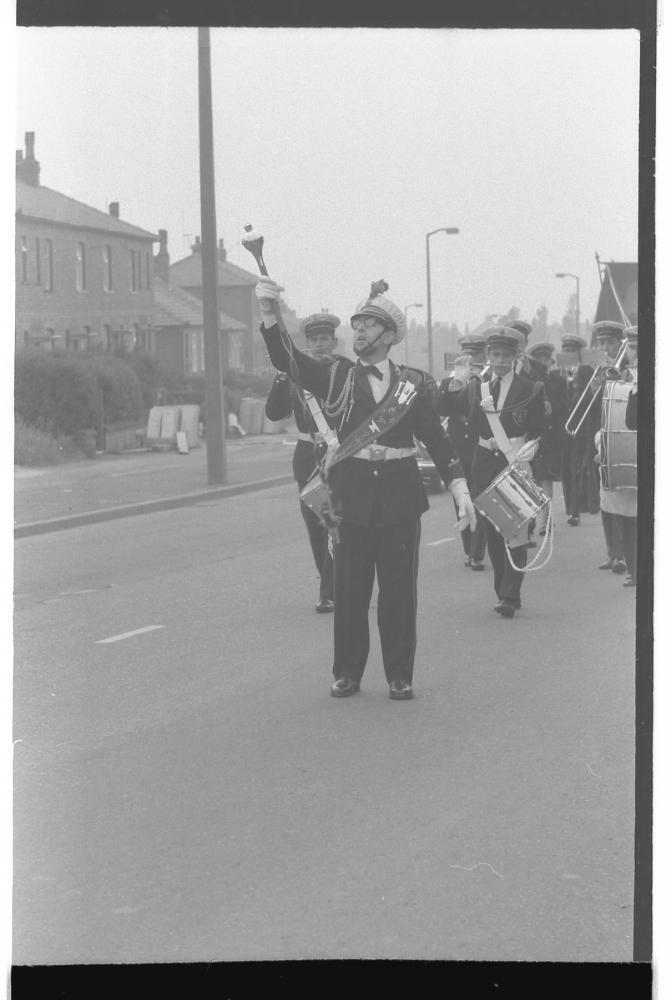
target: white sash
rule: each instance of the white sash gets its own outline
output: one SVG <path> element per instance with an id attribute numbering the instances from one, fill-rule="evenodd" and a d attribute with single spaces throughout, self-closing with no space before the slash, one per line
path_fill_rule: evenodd
<path id="1" fill-rule="evenodd" d="M 507 460 L 510 465 L 516 463 L 516 451 L 502 425 L 498 412 L 488 412 L 482 407 L 491 429 L 492 434 L 501 450 L 504 454 Z M 492 399 L 490 387 L 490 381 L 481 383 L 481 392 L 482 400 L 488 399 Z"/>

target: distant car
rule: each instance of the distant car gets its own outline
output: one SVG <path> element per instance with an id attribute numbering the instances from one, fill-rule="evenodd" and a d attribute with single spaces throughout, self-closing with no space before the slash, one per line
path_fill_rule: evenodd
<path id="1" fill-rule="evenodd" d="M 416 458 L 422 481 L 425 488 L 433 493 L 441 493 L 444 488 L 443 482 L 432 460 L 421 442 L 416 441 Z"/>

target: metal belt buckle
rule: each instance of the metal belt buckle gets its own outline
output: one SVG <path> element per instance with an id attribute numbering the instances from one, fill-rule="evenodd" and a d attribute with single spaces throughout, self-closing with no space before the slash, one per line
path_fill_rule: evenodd
<path id="1" fill-rule="evenodd" d="M 384 446 L 370 446 L 369 450 L 370 454 L 370 461 L 378 461 L 385 460 L 386 456 L 386 452 Z"/>

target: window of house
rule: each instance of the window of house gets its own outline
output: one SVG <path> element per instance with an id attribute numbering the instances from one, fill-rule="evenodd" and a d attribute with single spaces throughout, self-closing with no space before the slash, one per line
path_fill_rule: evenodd
<path id="1" fill-rule="evenodd" d="M 41 285 L 41 246 L 40 239 L 38 236 L 35 240 L 35 261 L 36 267 L 35 280 L 37 285 Z"/>
<path id="2" fill-rule="evenodd" d="M 145 255 L 146 273 L 146 288 L 149 289 L 151 288 L 151 276 L 152 258 L 151 254 L 147 252 Z"/>
<path id="3" fill-rule="evenodd" d="M 130 279 L 131 277 L 130 285 L 131 291 L 134 292 L 137 290 L 136 259 L 135 250 L 130 250 Z"/>
<path id="4" fill-rule="evenodd" d="M 46 265 L 45 284 L 46 291 L 52 291 L 54 287 L 53 272 L 53 244 L 51 239 L 45 239 L 45 261 Z"/>
<path id="5" fill-rule="evenodd" d="M 103 328 L 104 334 L 104 349 L 109 350 L 112 345 L 112 339 L 111 326 L 108 324 L 104 324 Z"/>
<path id="6" fill-rule="evenodd" d="M 82 242 L 78 242 L 76 248 L 76 287 L 77 291 L 86 291 L 86 271 L 85 246 Z"/>
<path id="7" fill-rule="evenodd" d="M 142 288 L 142 256 L 140 252 L 136 251 L 135 257 L 136 255 L 137 277 L 137 288 L 140 289 Z"/>
<path id="8" fill-rule="evenodd" d="M 46 337 L 43 343 L 43 349 L 47 352 L 53 352 L 54 346 L 55 336 L 55 332 L 53 328 L 46 328 Z"/>
<path id="9" fill-rule="evenodd" d="M 24 284 L 28 282 L 28 244 L 27 237 L 21 237 L 21 279 Z"/>
<path id="10" fill-rule="evenodd" d="M 112 250 L 110 245 L 105 245 L 103 249 L 103 290 L 110 293 L 113 289 L 112 256 Z"/>

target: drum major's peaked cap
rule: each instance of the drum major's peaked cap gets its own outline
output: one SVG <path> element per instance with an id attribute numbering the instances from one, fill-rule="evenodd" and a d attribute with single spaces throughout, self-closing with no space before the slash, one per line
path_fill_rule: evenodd
<path id="1" fill-rule="evenodd" d="M 624 325 L 620 322 L 612 320 L 600 320 L 593 324 L 592 330 L 596 337 L 602 336 L 606 337 L 611 336 L 621 340 L 625 329 Z"/>
<path id="2" fill-rule="evenodd" d="M 507 322 L 504 326 L 522 333 L 526 340 L 532 332 L 532 327 L 530 323 L 524 320 L 517 319 Z"/>
<path id="3" fill-rule="evenodd" d="M 586 347 L 587 345 L 585 338 L 576 334 L 568 333 L 562 335 L 561 340 L 562 348 L 568 346 L 576 350 L 578 350 Z"/>
<path id="4" fill-rule="evenodd" d="M 511 348 L 516 354 L 521 351 L 524 345 L 525 341 L 524 335 L 519 331 L 507 326 L 496 326 L 486 330 L 485 335 L 487 348 L 491 348 L 492 346 Z"/>
<path id="5" fill-rule="evenodd" d="M 303 319 L 300 324 L 300 329 L 306 338 L 318 332 L 323 331 L 334 336 L 337 328 L 341 322 L 340 318 L 331 313 L 325 312 L 320 312 L 311 314 Z"/>
<path id="6" fill-rule="evenodd" d="M 358 304 L 354 313 L 351 317 L 351 322 L 358 318 L 366 316 L 374 316 L 395 332 L 394 343 L 399 343 L 405 336 L 407 328 L 405 315 L 400 308 L 382 293 L 388 290 L 388 285 L 383 281 L 372 283 L 370 296 Z"/>

